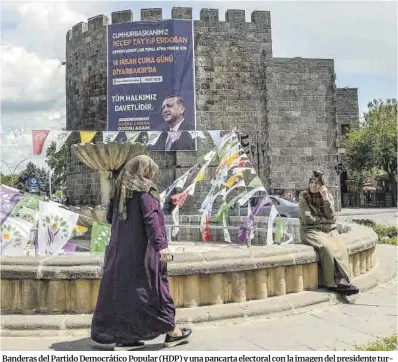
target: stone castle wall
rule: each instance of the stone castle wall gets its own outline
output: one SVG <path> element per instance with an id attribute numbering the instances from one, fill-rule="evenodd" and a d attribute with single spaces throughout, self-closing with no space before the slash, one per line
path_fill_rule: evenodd
<path id="1" fill-rule="evenodd" d="M 330 185 L 336 182 L 335 165 L 336 146 L 334 134 L 336 130 L 338 109 L 343 114 L 355 115 L 355 110 L 343 99 L 336 103 L 336 92 L 333 60 L 313 59 L 290 59 L 272 58 L 271 20 L 269 11 L 255 11 L 251 13 L 251 22 L 245 22 L 245 10 L 226 10 L 225 22 L 219 21 L 219 12 L 215 9 L 201 9 L 200 20 L 194 20 L 194 34 L 197 130 L 229 130 L 234 127 L 248 135 L 252 153 L 250 157 L 266 187 L 303 189 L 307 185 L 309 174 L 315 168 L 324 170 Z M 106 125 L 106 26 L 109 21 L 105 15 L 99 15 L 76 25 L 66 35 L 66 72 L 67 130 L 104 130 Z M 198 156 L 208 151 L 212 145 L 210 138 L 198 141 L 198 152 L 157 152 L 151 154 L 162 169 L 161 187 L 169 184 L 196 162 Z M 99 182 L 92 171 L 81 165 L 72 155 L 67 177 L 69 197 L 73 203 L 98 203 L 97 187 L 91 184 Z M 159 20 L 163 18 L 162 9 L 141 9 L 141 21 Z M 171 19 L 192 19 L 192 8 L 172 8 Z M 111 13 L 112 23 L 133 21 L 133 15 L 130 10 Z M 202 198 L 200 194 L 206 190 L 197 189 L 197 203 L 190 204 L 195 210 Z M 87 181 L 86 173 L 92 173 L 90 182 Z"/>
<path id="2" fill-rule="evenodd" d="M 286 189 L 301 189 L 306 186 L 313 170 L 324 170 L 326 183 L 331 188 L 336 187 L 337 179 L 334 171 L 336 150 L 335 146 L 336 116 L 334 60 L 324 59 L 281 58 L 273 58 L 270 65 L 267 69 L 269 98 L 268 107 L 270 171 L 271 176 L 271 187 Z M 338 189 L 333 189 L 336 198 Z"/>
<path id="3" fill-rule="evenodd" d="M 357 126 L 359 121 L 358 89 L 356 88 L 337 88 L 336 93 L 336 102 L 337 106 L 336 119 L 338 125 L 350 125 L 353 127 Z"/>

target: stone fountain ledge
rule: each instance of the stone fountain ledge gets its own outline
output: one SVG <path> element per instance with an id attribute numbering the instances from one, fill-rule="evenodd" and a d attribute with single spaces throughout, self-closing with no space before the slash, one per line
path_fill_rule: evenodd
<path id="1" fill-rule="evenodd" d="M 312 247 L 299 244 L 291 244 L 268 246 L 254 246 L 250 248 L 227 247 L 223 244 L 203 244 L 196 246 L 185 244 L 172 244 L 175 249 L 174 261 L 169 264 L 170 286 L 176 306 L 180 308 L 194 308 L 208 306 L 222 306 L 251 301 L 257 301 L 318 288 L 318 258 Z M 2 314 L 85 314 L 92 313 L 96 303 L 100 281 L 100 271 L 103 257 L 99 255 L 87 255 L 44 257 L 1 257 L 1 294 Z M 377 235 L 369 228 L 351 223 L 349 232 L 343 234 L 350 256 L 350 264 L 353 276 L 366 275 L 376 264 L 375 246 L 377 241 Z"/>
<path id="2" fill-rule="evenodd" d="M 247 321 L 252 319 L 284 316 L 301 313 L 318 308 L 337 305 L 340 301 L 335 294 L 321 290 L 316 291 L 307 291 L 268 298 L 261 300 L 221 305 L 204 306 L 195 308 L 178 308 L 176 316 L 178 325 L 185 325 L 193 323 L 211 323 L 215 325 L 228 319 L 234 322 Z M 4 337 L 51 336 L 82 336 L 87 337 L 90 333 L 92 314 L 49 314 L 13 315 L 2 315 L 2 323 L 0 336 Z M 378 245 L 377 252 L 378 263 L 371 271 L 358 277 L 354 278 L 356 284 L 360 289 L 362 293 L 378 285 L 387 283 L 396 278 L 397 272 L 397 264 L 396 247 L 389 245 Z M 349 302 L 354 302 L 357 296 L 349 297 Z"/>

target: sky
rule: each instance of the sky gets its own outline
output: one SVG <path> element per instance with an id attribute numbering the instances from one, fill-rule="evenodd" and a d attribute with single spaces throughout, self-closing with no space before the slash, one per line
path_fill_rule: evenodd
<path id="1" fill-rule="evenodd" d="M 140 8 L 162 7 L 164 19 L 171 18 L 171 8 L 175 6 L 192 6 L 194 19 L 199 19 L 200 8 L 219 8 L 220 21 L 224 21 L 226 9 L 246 9 L 246 20 L 250 21 L 251 12 L 255 10 L 271 10 L 273 57 L 334 58 L 337 87 L 358 87 L 360 115 L 366 112 L 368 102 L 375 98 L 379 99 L 396 98 L 397 90 L 397 3 L 393 1 L 249 1 L 242 2 L 168 1 L 50 1 L 1 1 L 1 8 L 1 160 L 1 172 L 9 173 L 5 163 L 12 169 L 25 158 L 44 166 L 44 156 L 32 156 L 31 134 L 25 131 L 19 144 L 14 146 L 8 134 L 12 128 L 61 130 L 66 124 L 65 97 L 65 67 L 61 64 L 65 59 L 65 34 L 74 24 L 100 14 L 111 16 L 112 11 L 131 9 L 135 20 L 140 20 Z M 22 162 L 16 171 L 21 171 L 24 167 Z M 52 140 L 50 134 L 47 144 Z"/>

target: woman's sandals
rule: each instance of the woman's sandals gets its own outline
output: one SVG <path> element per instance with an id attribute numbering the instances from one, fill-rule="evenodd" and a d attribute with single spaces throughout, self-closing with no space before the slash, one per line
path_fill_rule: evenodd
<path id="1" fill-rule="evenodd" d="M 348 296 L 360 293 L 359 292 L 359 288 L 351 284 L 348 285 L 344 284 L 339 284 L 336 286 L 332 287 L 328 287 L 327 289 L 334 292 L 346 295 L 347 296 Z"/>
<path id="2" fill-rule="evenodd" d="M 166 336 L 164 344 L 164 347 L 174 347 L 183 343 L 185 343 L 191 334 L 192 332 L 192 330 L 188 328 L 181 328 L 181 334 L 182 335 L 173 337 L 168 334 Z"/>

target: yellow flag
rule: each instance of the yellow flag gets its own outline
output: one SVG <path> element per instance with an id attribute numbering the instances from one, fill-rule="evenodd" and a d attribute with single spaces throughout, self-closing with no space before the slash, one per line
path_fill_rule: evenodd
<path id="1" fill-rule="evenodd" d="M 81 143 L 84 144 L 89 142 L 93 139 L 97 132 L 95 131 L 80 131 Z"/>
<path id="2" fill-rule="evenodd" d="M 79 233 L 82 233 L 87 232 L 88 228 L 86 227 L 81 226 L 77 225 L 75 225 L 74 230 Z"/>
<path id="3" fill-rule="evenodd" d="M 229 188 L 232 187 L 238 177 L 243 177 L 243 175 L 241 171 L 240 173 L 238 173 L 230 177 L 225 185 L 226 186 Z"/>
<path id="4" fill-rule="evenodd" d="M 202 181 L 204 179 L 206 167 L 204 165 L 199 172 L 196 177 L 195 182 L 200 181 Z"/>
<path id="5" fill-rule="evenodd" d="M 239 155 L 240 151 L 237 151 L 228 158 L 227 163 L 229 165 L 231 165 L 234 161 Z"/>

